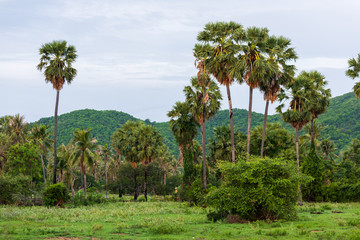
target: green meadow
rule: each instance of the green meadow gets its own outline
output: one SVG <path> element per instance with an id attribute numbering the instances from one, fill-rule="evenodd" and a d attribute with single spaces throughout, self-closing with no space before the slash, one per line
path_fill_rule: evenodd
<path id="1" fill-rule="evenodd" d="M 297 207 L 297 219 L 290 221 L 261 221 L 237 223 L 230 223 L 225 220 L 214 222 L 208 221 L 206 214 L 212 209 L 197 207 L 190 207 L 188 203 L 159 201 L 151 198 L 149 202 L 132 202 L 128 201 L 107 203 L 73 208 L 69 206 L 62 208 L 55 207 L 49 208 L 41 206 L 24 207 L 4 205 L 0 206 L 0 239 L 360 239 L 360 203 L 306 203 L 302 206 Z"/>

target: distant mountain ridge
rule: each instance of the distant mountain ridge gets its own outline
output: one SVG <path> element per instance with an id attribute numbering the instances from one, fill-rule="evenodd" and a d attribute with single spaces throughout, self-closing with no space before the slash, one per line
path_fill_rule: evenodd
<path id="1" fill-rule="evenodd" d="M 63 143 L 66 144 L 72 139 L 74 130 L 78 128 L 92 128 L 93 136 L 97 137 L 99 144 L 109 143 L 113 132 L 127 121 L 143 121 L 123 112 L 111 110 L 102 111 L 87 109 L 83 109 L 60 115 L 58 118 L 58 139 L 59 145 Z M 322 138 L 330 138 L 335 141 L 336 147 L 340 150 L 346 148 L 353 138 L 360 137 L 360 100 L 356 99 L 355 95 L 351 92 L 331 99 L 330 105 L 326 113 L 321 115 L 319 119 L 323 126 L 327 126 L 322 133 Z M 150 124 L 154 126 L 160 131 L 164 138 L 164 142 L 171 150 L 173 154 L 178 155 L 178 150 L 177 145 L 170 129 L 169 122 L 153 122 L 145 120 L 145 124 Z M 229 124 L 228 110 L 221 110 L 213 119 L 207 122 L 207 141 L 213 137 L 213 128 L 217 126 Z M 240 131 L 246 134 L 247 128 L 247 123 L 248 111 L 243 109 L 233 109 L 235 129 Z M 263 124 L 264 114 L 252 112 L 252 127 L 258 126 Z M 282 121 L 281 116 L 277 114 L 268 116 L 268 122 L 278 122 L 288 129 L 292 131 L 290 125 Z M 48 125 L 53 129 L 54 121 L 52 116 L 47 118 L 42 118 L 34 123 Z M 198 139 L 200 142 L 200 133 Z"/>

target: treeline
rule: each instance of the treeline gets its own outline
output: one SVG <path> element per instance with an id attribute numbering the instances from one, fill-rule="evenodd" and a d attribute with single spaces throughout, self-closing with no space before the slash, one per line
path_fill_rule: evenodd
<path id="1" fill-rule="evenodd" d="M 326 112 L 319 117 L 319 121 L 326 127 L 321 131 L 324 138 L 331 138 L 334 142 L 337 149 L 336 153 L 341 156 L 340 151 L 346 151 L 352 140 L 360 135 L 360 123 L 356 120 L 360 118 L 360 103 L 356 98 L 354 93 L 348 93 L 341 96 L 335 97 L 330 100 L 330 104 Z M 138 119 L 126 113 L 115 111 L 101 111 L 86 109 L 70 112 L 59 116 L 58 137 L 58 146 L 69 143 L 72 137 L 72 132 L 78 128 L 92 128 L 93 136 L 98 139 L 99 144 L 110 144 L 110 139 L 113 132 L 119 127 L 129 120 L 137 121 Z M 174 137 L 171 132 L 169 122 L 153 122 L 145 119 L 145 123 L 155 126 L 162 134 L 164 143 L 168 146 L 172 154 L 178 157 L 179 151 Z M 207 122 L 206 129 L 207 130 L 206 143 L 209 144 L 210 139 L 214 137 L 214 129 L 215 127 L 229 124 L 228 110 L 220 110 L 212 119 Z M 241 109 L 233 109 L 235 129 L 245 134 L 247 129 L 247 121 L 248 111 Z M 277 122 L 290 131 L 292 130 L 291 126 L 283 122 L 279 114 L 268 116 L 268 122 L 273 123 Z M 252 128 L 262 125 L 264 116 L 262 113 L 252 113 Z M 40 120 L 34 123 L 50 126 L 51 131 L 55 122 L 53 117 L 39 119 Z M 201 142 L 200 128 L 199 133 L 196 138 L 197 141 Z M 302 130 L 301 135 L 305 134 Z"/>

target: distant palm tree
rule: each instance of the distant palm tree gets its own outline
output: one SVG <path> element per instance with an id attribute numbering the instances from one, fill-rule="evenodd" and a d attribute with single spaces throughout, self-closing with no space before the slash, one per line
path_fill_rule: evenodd
<path id="1" fill-rule="evenodd" d="M 220 107 L 220 101 L 222 98 L 220 91 L 216 83 L 211 80 L 208 74 L 206 74 L 202 61 L 201 60 L 198 64 L 199 71 L 198 76 L 191 79 L 191 86 L 185 86 L 184 91 L 186 97 L 186 101 L 190 104 L 190 112 L 194 115 L 195 119 L 202 127 L 202 138 L 203 178 L 203 187 L 206 192 L 206 120 L 211 119 L 218 111 Z"/>
<path id="2" fill-rule="evenodd" d="M 203 44 L 196 44 L 194 49 L 197 59 L 204 59 L 204 64 L 208 72 L 222 85 L 226 86 L 229 105 L 229 113 L 231 133 L 231 145 L 232 155 L 231 160 L 235 163 L 235 150 L 234 129 L 232 105 L 230 90 L 230 86 L 236 78 L 240 82 L 242 78 L 242 68 L 238 68 L 236 64 L 237 58 L 235 57 L 239 54 L 239 49 L 235 42 L 235 36 L 238 40 L 243 34 L 243 26 L 234 22 L 225 23 L 227 22 L 219 22 L 215 23 L 210 23 L 206 24 L 204 30 L 197 35 L 197 40 Z"/>
<path id="3" fill-rule="evenodd" d="M 37 67 L 40 71 L 44 70 L 45 81 L 51 83 L 53 87 L 57 92 L 56 99 L 55 111 L 54 144 L 54 160 L 53 181 L 54 185 L 56 182 L 57 146 L 57 121 L 59 98 L 59 93 L 63 86 L 66 81 L 69 85 L 75 77 L 77 73 L 76 69 L 72 67 L 73 62 L 74 63 L 77 56 L 75 47 L 71 45 L 67 46 L 67 41 L 52 41 L 54 42 L 43 44 L 39 50 L 39 54 L 41 55 L 40 62 Z"/>
<path id="4" fill-rule="evenodd" d="M 353 58 L 348 60 L 349 68 L 346 72 L 346 75 L 354 79 L 358 77 L 359 77 L 360 71 L 360 55 L 359 53 L 357 59 Z M 354 85 L 353 89 L 356 96 L 356 97 L 360 98 L 360 82 L 358 82 Z"/>
<path id="5" fill-rule="evenodd" d="M 40 125 L 35 124 L 32 128 L 30 134 L 30 141 L 37 145 L 39 147 L 40 151 L 40 156 L 42 163 L 44 182 L 45 186 L 46 184 L 46 175 L 44 158 L 47 154 L 49 149 L 51 149 L 51 146 L 53 142 L 54 141 L 50 139 L 50 136 L 49 127 L 44 125 Z"/>
<path id="6" fill-rule="evenodd" d="M 331 141 L 331 140 L 327 138 L 322 141 L 321 140 L 320 147 L 321 149 L 325 159 L 328 160 L 329 158 L 333 161 L 334 161 L 333 159 L 338 157 L 335 153 L 335 152 L 337 149 L 335 146 L 334 141 Z"/>
<path id="7" fill-rule="evenodd" d="M 111 146 L 110 148 L 108 145 L 109 144 L 105 144 L 102 148 L 101 150 L 101 154 L 104 158 L 105 172 L 105 179 L 106 183 L 105 181 L 106 191 L 106 198 L 108 198 L 108 167 L 107 160 L 108 162 L 108 157 L 110 157 L 112 152 Z"/>
<path id="8" fill-rule="evenodd" d="M 91 138 L 91 129 L 78 129 L 73 132 L 74 136 L 73 140 L 74 144 L 74 160 L 75 162 L 79 161 L 80 163 L 81 171 L 83 175 L 84 185 L 84 194 L 86 200 L 87 198 L 87 192 L 86 171 L 86 164 L 90 166 L 94 165 L 93 164 L 93 161 L 96 153 L 95 153 L 98 147 L 96 138 Z"/>
<path id="9" fill-rule="evenodd" d="M 290 98 L 290 105 L 288 110 L 284 112 L 282 110 L 285 104 L 280 104 L 276 109 L 278 113 L 280 113 L 284 122 L 288 122 L 296 131 L 296 148 L 297 166 L 297 170 L 299 174 L 300 172 L 299 145 L 299 131 L 309 122 L 311 118 L 311 114 L 308 110 L 308 101 L 306 98 L 306 90 L 305 86 L 307 85 L 306 79 L 300 78 L 296 78 L 295 81 L 288 85 L 287 87 L 291 92 L 291 96 L 286 96 L 283 92 L 279 97 L 281 101 L 286 100 Z M 303 204 L 301 190 L 301 185 L 299 182 L 299 189 L 298 204 L 301 205 Z"/>
<path id="10" fill-rule="evenodd" d="M 260 83 L 260 89 L 264 94 L 264 98 L 266 102 L 261 146 L 261 150 L 260 154 L 261 158 L 263 158 L 266 129 L 267 125 L 267 121 L 269 102 L 272 103 L 278 99 L 278 95 L 281 89 L 281 86 L 285 86 L 291 82 L 293 78 L 295 71 L 295 66 L 288 63 L 289 61 L 293 61 L 297 59 L 297 56 L 293 48 L 290 47 L 291 41 L 286 38 L 281 36 L 279 37 L 271 36 L 267 41 L 266 45 L 267 57 L 266 61 L 268 62 L 266 69 L 266 74 Z"/>
<path id="11" fill-rule="evenodd" d="M 13 116 L 8 116 L 7 121 L 7 127 L 8 135 L 10 135 L 13 139 L 13 144 L 26 142 L 25 141 L 25 139 L 26 133 L 28 129 L 28 123 L 24 121 L 24 116 L 20 116 L 20 114 L 17 114 Z"/>
<path id="12" fill-rule="evenodd" d="M 147 202 L 147 184 L 148 170 L 148 166 L 155 158 L 159 157 L 163 146 L 162 138 L 160 133 L 156 130 L 154 126 L 148 125 L 141 123 L 136 131 L 136 134 L 139 139 L 139 143 L 137 147 L 138 156 L 141 160 L 144 165 L 145 169 L 144 174 L 145 172 L 144 179 L 144 195 Z"/>

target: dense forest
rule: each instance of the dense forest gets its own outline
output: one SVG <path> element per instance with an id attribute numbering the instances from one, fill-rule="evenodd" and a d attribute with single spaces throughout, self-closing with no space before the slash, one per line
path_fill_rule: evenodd
<path id="1" fill-rule="evenodd" d="M 110 138 L 114 131 L 128 121 L 143 121 L 123 112 L 106 110 L 102 111 L 83 109 L 60 115 L 58 121 L 58 145 L 66 144 L 72 139 L 74 130 L 78 128 L 92 128 L 93 135 L 98 139 L 99 144 L 110 144 Z M 331 99 L 330 105 L 326 113 L 322 114 L 319 119 L 323 126 L 327 126 L 321 132 L 323 138 L 329 138 L 334 141 L 339 153 L 341 150 L 345 150 L 350 143 L 352 139 L 360 137 L 360 125 L 357 120 L 360 116 L 360 103 L 352 92 Z M 176 157 L 178 154 L 178 148 L 168 122 L 152 122 L 146 118 L 145 123 L 156 127 L 162 135 L 164 142 Z M 228 110 L 222 110 L 217 113 L 213 119 L 208 122 L 206 126 L 207 132 L 207 142 L 215 136 L 213 130 L 216 126 L 229 125 Z M 243 109 L 234 109 L 234 119 L 235 129 L 245 134 L 247 129 L 248 111 Z M 282 121 L 281 117 L 277 114 L 268 116 L 268 122 L 273 123 L 278 122 L 288 130 L 293 131 L 290 125 Z M 254 112 L 252 115 L 252 128 L 263 125 L 263 114 Z M 47 125 L 52 129 L 54 125 L 54 117 L 50 117 L 41 119 L 34 123 Z M 200 129 L 196 140 L 201 141 L 201 134 Z"/>

